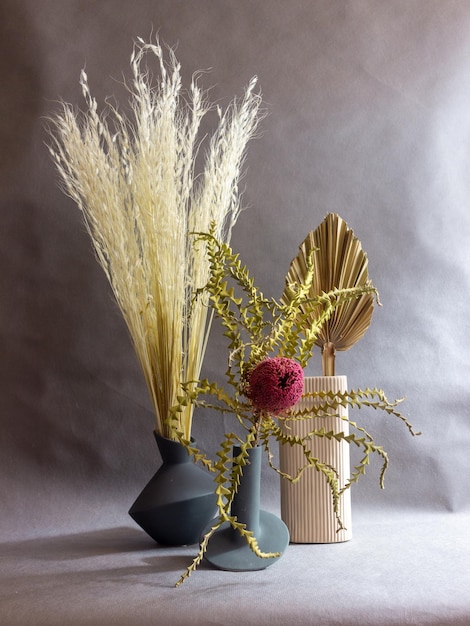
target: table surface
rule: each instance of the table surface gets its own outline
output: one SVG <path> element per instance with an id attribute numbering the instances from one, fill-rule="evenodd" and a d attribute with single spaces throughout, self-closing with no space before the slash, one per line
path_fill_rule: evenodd
<path id="1" fill-rule="evenodd" d="M 0 544 L 0 623 L 10 626 L 84 624 L 161 624 L 167 625 L 192 624 L 218 625 L 263 624 L 278 625 L 313 624 L 356 624 L 367 625 L 388 624 L 470 624 L 470 514 L 396 512 L 388 515 L 368 513 L 354 522 L 353 540 L 345 543 L 322 545 L 290 545 L 281 559 L 266 570 L 242 573 L 217 571 L 205 563 L 178 589 L 173 585 L 195 554 L 195 547 L 162 548 L 151 542 L 143 532 L 132 524 Z"/>

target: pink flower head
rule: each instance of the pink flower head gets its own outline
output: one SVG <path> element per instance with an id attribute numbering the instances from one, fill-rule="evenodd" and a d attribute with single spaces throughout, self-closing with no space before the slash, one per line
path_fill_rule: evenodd
<path id="1" fill-rule="evenodd" d="M 302 367 L 295 361 L 289 358 L 281 357 L 276 357 L 263 360 L 248 373 L 245 395 L 252 401 L 254 408 L 274 414 L 279 414 L 296 404 L 302 395 L 304 383 L 304 375 Z"/>

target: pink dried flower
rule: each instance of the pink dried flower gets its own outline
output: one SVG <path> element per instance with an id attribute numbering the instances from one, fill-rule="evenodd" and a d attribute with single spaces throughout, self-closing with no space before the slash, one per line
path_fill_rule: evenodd
<path id="1" fill-rule="evenodd" d="M 259 410 L 274 414 L 278 414 L 295 405 L 301 397 L 303 390 L 304 373 L 302 367 L 295 361 L 289 358 L 281 357 L 276 357 L 263 360 L 249 372 L 246 382 L 245 394 L 252 402 L 254 407 Z"/>

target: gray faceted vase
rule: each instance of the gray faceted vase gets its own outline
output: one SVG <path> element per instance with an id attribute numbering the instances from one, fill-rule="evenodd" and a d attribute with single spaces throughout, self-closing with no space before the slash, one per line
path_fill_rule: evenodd
<path id="1" fill-rule="evenodd" d="M 146 533 L 159 544 L 169 546 L 190 545 L 198 543 L 202 530 L 217 511 L 214 478 L 201 467 L 195 464 L 183 445 L 176 441 L 166 438 L 154 433 L 162 459 L 162 465 L 143 489 L 130 509 L 129 514 Z"/>
<path id="2" fill-rule="evenodd" d="M 244 466 L 239 486 L 232 503 L 231 514 L 237 517 L 238 522 L 246 524 L 247 529 L 253 532 L 260 548 L 264 552 L 279 552 L 280 556 L 265 558 L 258 557 L 251 549 L 242 535 L 228 523 L 224 523 L 214 534 L 210 539 L 205 554 L 205 559 L 214 566 L 220 569 L 228 571 L 251 571 L 264 569 L 276 562 L 288 546 L 289 542 L 289 531 L 283 521 L 274 514 L 260 509 L 260 488 L 262 447 L 255 447 L 248 451 L 248 463 Z M 235 446 L 233 450 L 234 458 L 240 454 L 240 448 Z"/>

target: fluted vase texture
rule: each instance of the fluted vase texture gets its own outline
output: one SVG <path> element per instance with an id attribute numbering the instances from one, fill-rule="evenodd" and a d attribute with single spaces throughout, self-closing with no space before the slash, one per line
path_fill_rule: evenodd
<path id="1" fill-rule="evenodd" d="M 331 490 L 324 475 L 313 468 L 309 468 L 302 475 L 299 481 L 295 483 L 285 480 L 281 480 L 281 516 L 289 530 L 291 541 L 298 543 L 332 543 L 348 541 L 352 538 L 351 519 L 351 501 L 349 488 L 343 493 L 340 500 L 339 513 L 345 528 L 339 531 L 336 517 L 333 508 Z M 313 437 L 308 445 L 314 457 L 336 469 L 340 488 L 345 485 L 350 476 L 350 450 L 347 442 L 321 437 Z M 295 421 L 289 424 L 289 435 L 303 437 L 313 430 L 323 428 L 328 431 L 349 433 L 349 424 L 339 416 L 348 417 L 348 408 L 340 407 L 335 415 Z M 304 378 L 304 392 L 334 391 L 347 391 L 347 376 L 319 376 Z M 301 449 L 297 446 L 280 445 L 280 469 L 290 475 L 295 475 L 300 467 L 306 463 Z M 295 408 L 303 409 L 308 407 L 314 400 L 306 398 L 299 401 Z"/>

